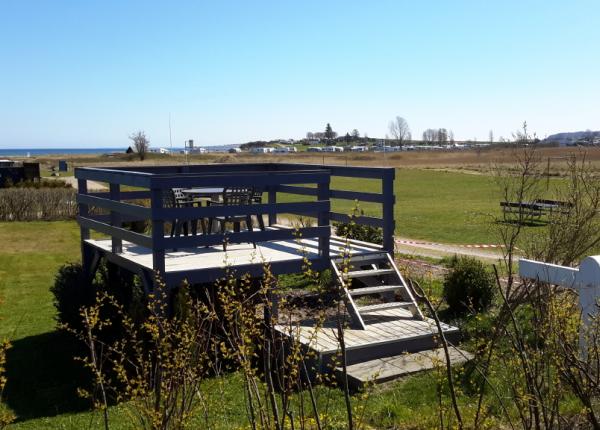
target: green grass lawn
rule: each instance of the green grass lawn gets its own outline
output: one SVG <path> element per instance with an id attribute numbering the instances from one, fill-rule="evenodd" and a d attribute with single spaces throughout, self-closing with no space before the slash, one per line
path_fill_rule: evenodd
<path id="1" fill-rule="evenodd" d="M 490 228 L 490 215 L 499 213 L 499 199 L 497 191 L 489 176 L 423 170 L 401 169 L 397 171 L 397 178 L 395 186 L 396 204 L 395 210 L 396 234 L 405 237 L 452 243 L 497 243 L 498 239 Z"/>
<path id="2" fill-rule="evenodd" d="M 49 290 L 58 267 L 68 261 L 76 261 L 80 259 L 79 230 L 74 221 L 60 222 L 26 222 L 0 223 L 0 300 L 0 337 L 9 337 L 14 345 L 8 355 L 7 377 L 9 381 L 6 389 L 4 406 L 10 408 L 19 419 L 12 427 L 17 429 L 58 428 L 95 428 L 101 423 L 99 414 L 89 412 L 88 405 L 77 397 L 76 390 L 84 378 L 72 359 L 79 351 L 68 338 L 55 330 L 54 309 Z M 398 170 L 396 185 L 396 218 L 397 234 L 420 239 L 458 243 L 497 242 L 488 228 L 485 214 L 498 209 L 498 198 L 494 196 L 494 188 L 489 178 L 484 176 L 416 170 Z M 436 396 L 435 375 L 431 373 L 407 378 L 378 390 L 368 406 L 369 412 L 365 419 L 372 427 L 427 428 L 435 426 Z M 215 428 L 230 428 L 244 425 L 244 411 L 243 392 L 239 376 L 234 374 L 225 377 L 221 384 L 214 380 L 206 382 L 204 389 L 216 399 L 226 399 L 214 407 L 215 418 L 219 423 Z M 342 180 L 333 184 L 336 188 L 366 191 L 378 191 L 375 181 Z M 341 392 L 319 387 L 320 396 L 334 398 L 330 413 L 341 419 L 344 409 Z M 131 428 L 123 405 L 109 409 L 117 428 Z M 335 202 L 335 211 L 350 213 L 353 202 Z M 363 207 L 368 214 L 377 215 L 374 205 Z M 473 400 L 462 395 L 461 404 Z"/>
<path id="3" fill-rule="evenodd" d="M 500 215 L 500 194 L 491 176 L 429 170 L 407 169 L 397 169 L 394 190 L 396 198 L 395 213 L 396 235 L 410 238 L 449 243 L 475 244 L 480 243 L 499 243 L 498 235 L 491 226 L 492 217 Z M 331 188 L 367 192 L 381 192 L 381 181 L 369 179 L 341 178 L 337 177 L 332 180 Z M 333 200 L 332 211 L 350 214 L 354 206 L 354 202 L 346 200 Z M 381 206 L 372 202 L 359 205 L 366 215 L 381 216 Z M 307 201 L 307 196 L 283 196 L 283 200 L 294 201 Z"/>
<path id="4" fill-rule="evenodd" d="M 54 310 L 49 290 L 58 267 L 68 261 L 79 260 L 79 230 L 75 222 L 62 222 L 0 223 L 0 241 L 6 245 L 0 251 L 0 293 L 3 303 L 0 307 L 0 336 L 11 338 L 13 346 L 8 355 L 7 375 L 9 380 L 5 394 L 4 407 L 10 408 L 19 418 L 10 428 L 21 429 L 57 428 L 65 429 L 95 428 L 101 424 L 101 415 L 89 411 L 86 403 L 76 397 L 76 388 L 82 384 L 83 376 L 72 358 L 81 351 L 64 335 L 55 330 Z M 413 423 L 418 415 L 423 422 L 429 420 L 432 402 L 435 402 L 435 376 L 427 374 L 410 378 L 378 392 L 369 405 L 369 414 L 365 418 L 372 426 Z M 244 425 L 245 419 L 243 392 L 238 374 L 231 374 L 220 380 L 207 381 L 203 389 L 219 401 L 213 405 L 213 418 L 217 424 L 215 428 L 226 429 Z M 318 392 L 322 402 L 332 397 L 329 413 L 336 421 L 343 421 L 344 405 L 339 391 L 320 387 Z M 115 428 L 131 428 L 126 408 L 122 405 L 109 409 Z"/>

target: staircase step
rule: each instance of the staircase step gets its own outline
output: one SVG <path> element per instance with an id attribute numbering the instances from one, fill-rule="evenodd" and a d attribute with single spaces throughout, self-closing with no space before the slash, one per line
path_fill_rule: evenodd
<path id="1" fill-rule="evenodd" d="M 387 262 L 387 253 L 382 252 L 380 253 L 372 253 L 356 255 L 350 256 L 346 261 L 352 264 L 357 263 L 377 261 L 383 262 Z M 344 262 L 344 258 L 334 258 L 333 261 L 338 265 Z"/>
<path id="2" fill-rule="evenodd" d="M 416 305 L 411 302 L 389 302 L 387 303 L 383 303 L 377 304 L 358 307 L 357 308 L 359 312 L 367 312 L 371 311 L 391 309 L 398 308 L 407 308 Z"/>
<path id="3" fill-rule="evenodd" d="M 394 291 L 399 289 L 406 288 L 402 285 L 377 285 L 379 286 L 374 286 L 359 288 L 352 289 L 348 290 L 351 296 L 356 296 L 374 294 L 392 291 Z"/>
<path id="4" fill-rule="evenodd" d="M 387 275 L 396 273 L 394 269 L 371 269 L 369 270 L 360 270 L 347 272 L 342 274 L 345 279 L 352 278 L 356 278 L 376 276 Z"/>
<path id="5" fill-rule="evenodd" d="M 361 362 L 347 366 L 347 374 L 350 385 L 355 388 L 359 388 L 370 383 L 381 383 L 402 377 L 406 375 L 418 372 L 430 370 L 438 366 L 444 366 L 446 362 L 444 348 L 437 348 L 419 352 L 404 354 Z M 474 355 L 455 347 L 449 347 L 449 351 L 450 361 L 452 365 L 457 365 L 462 364 L 472 359 Z M 342 375 L 342 370 L 339 366 L 335 371 L 338 376 Z"/>

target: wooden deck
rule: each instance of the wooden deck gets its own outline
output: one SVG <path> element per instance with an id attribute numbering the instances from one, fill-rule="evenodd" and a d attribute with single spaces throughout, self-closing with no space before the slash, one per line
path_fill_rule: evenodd
<path id="1" fill-rule="evenodd" d="M 372 382 L 378 383 L 382 383 L 402 377 L 411 374 L 419 372 L 427 371 L 446 364 L 446 359 L 443 347 L 412 353 L 406 353 L 399 355 L 371 360 L 347 366 L 347 375 L 350 386 L 354 388 L 360 388 Z M 473 359 L 473 354 L 453 346 L 450 346 L 449 351 L 450 362 L 453 366 L 463 364 Z M 340 376 L 343 371 L 339 366 L 336 370 L 336 375 Z"/>
<path id="2" fill-rule="evenodd" d="M 421 321 L 414 318 L 408 310 L 397 308 L 365 311 L 361 312 L 367 326 L 366 330 L 346 328 L 344 332 L 348 365 L 374 359 L 396 355 L 408 352 L 416 352 L 438 347 L 437 339 L 438 333 L 434 320 L 427 318 Z M 337 325 L 335 319 L 328 319 L 322 327 L 316 330 L 314 320 L 307 320 L 294 327 L 280 325 L 275 328 L 285 336 L 291 336 L 297 339 L 306 347 L 316 352 L 322 362 L 322 366 L 328 363 L 330 358 L 339 352 L 339 343 L 337 337 Z M 442 323 L 442 328 L 446 337 L 451 341 L 458 340 L 459 334 L 458 328 Z"/>
<path id="3" fill-rule="evenodd" d="M 226 264 L 239 273 L 255 277 L 263 274 L 262 262 L 269 262 L 274 275 L 302 272 L 305 256 L 311 261 L 313 270 L 323 270 L 331 266 L 330 257 L 337 257 L 341 243 L 331 235 L 333 224 L 349 222 L 380 228 L 382 233 L 382 247 L 371 244 L 352 244 L 352 253 L 384 252 L 394 253 L 394 186 L 395 170 L 391 168 L 311 165 L 286 163 L 221 164 L 102 167 L 83 167 L 74 169 L 78 184 L 77 203 L 79 207 L 78 221 L 81 232 L 82 264 L 87 277 L 92 278 L 102 257 L 142 277 L 146 291 L 152 291 L 157 281 L 153 273 L 159 273 L 168 288 L 176 287 L 185 278 L 191 283 L 208 283 L 223 276 Z M 241 215 L 267 218 L 269 228 L 235 232 L 213 232 L 209 234 L 164 236 L 170 224 L 205 219 L 224 219 Z M 243 187 L 250 195 L 260 191 L 261 198 L 249 204 L 197 205 L 177 204 L 173 189 L 227 189 Z M 332 200 L 360 201 L 376 204 L 380 209 L 372 214 L 353 217 L 332 210 Z M 372 182 L 380 192 L 367 192 L 332 188 L 331 183 L 336 177 L 353 178 Z M 279 228 L 278 221 L 301 215 L 311 220 L 310 224 L 291 229 Z M 90 192 L 88 185 L 94 181 L 110 184 L 108 192 Z M 142 232 L 132 231 L 130 222 L 142 221 L 153 228 Z M 230 244 L 226 255 L 220 247 L 225 240 Z M 92 236 L 92 232 L 103 234 L 101 239 Z M 299 245 L 295 240 L 298 236 L 303 239 Z M 306 256 L 298 251 L 306 247 Z M 248 241 L 258 244 L 256 250 Z M 298 196 L 289 202 L 289 195 Z"/>
<path id="4" fill-rule="evenodd" d="M 317 239 L 297 239 L 257 243 L 255 249 L 251 243 L 232 244 L 227 246 L 227 252 L 224 252 L 221 245 L 206 247 L 186 248 L 175 250 L 168 250 L 165 254 L 165 273 L 169 273 L 208 270 L 228 266 L 232 268 L 263 264 L 264 262 L 271 263 L 302 262 L 304 256 L 311 260 L 319 257 L 319 245 Z M 152 271 L 152 249 L 123 241 L 122 251 L 118 256 L 137 266 Z M 381 252 L 381 248 L 376 245 L 352 240 L 349 251 L 353 255 Z M 341 252 L 345 249 L 344 239 L 332 236 L 330 240 L 330 254 L 332 258 L 339 257 Z M 107 254 L 111 254 L 111 239 L 98 240 L 86 239 L 87 243 Z"/>

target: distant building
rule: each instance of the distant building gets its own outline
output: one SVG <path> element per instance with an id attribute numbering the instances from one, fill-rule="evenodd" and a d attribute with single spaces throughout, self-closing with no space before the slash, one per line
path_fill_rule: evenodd
<path id="1" fill-rule="evenodd" d="M 277 153 L 290 153 L 297 152 L 297 151 L 296 147 L 290 146 L 286 146 L 284 147 L 280 147 L 275 149 L 274 152 Z"/>
<path id="2" fill-rule="evenodd" d="M 127 154 L 133 154 L 134 152 L 133 148 L 130 145 L 125 152 Z"/>
<path id="3" fill-rule="evenodd" d="M 8 182 L 14 184 L 19 182 L 39 180 L 40 176 L 40 167 L 39 163 L 29 163 L 25 162 L 21 163 L 13 162 L 9 160 L 2 160 L 4 165 L 0 165 L 0 187 L 6 187 Z M 9 166 L 7 162 L 13 163 Z"/>
<path id="4" fill-rule="evenodd" d="M 169 149 L 165 148 L 151 148 L 150 147 L 149 152 L 154 153 L 166 155 L 170 155 L 171 153 L 171 151 Z"/>
<path id="5" fill-rule="evenodd" d="M 274 152 L 274 148 L 270 147 L 254 147 L 250 149 L 251 154 L 252 153 L 256 153 L 263 154 L 270 153 Z"/>
<path id="6" fill-rule="evenodd" d="M 241 153 L 242 151 L 242 149 L 238 147 L 233 147 L 235 148 L 231 148 L 227 151 L 230 153 Z"/>
<path id="7" fill-rule="evenodd" d="M 195 147 L 191 146 L 193 147 L 189 147 L 188 150 L 190 154 L 203 154 L 208 152 L 206 148 L 200 147 Z"/>
<path id="8" fill-rule="evenodd" d="M 374 152 L 394 152 L 401 151 L 401 147 L 383 146 L 379 146 L 375 148 Z"/>

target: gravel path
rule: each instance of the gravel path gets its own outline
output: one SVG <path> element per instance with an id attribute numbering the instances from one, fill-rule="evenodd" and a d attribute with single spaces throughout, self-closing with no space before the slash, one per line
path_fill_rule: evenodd
<path id="1" fill-rule="evenodd" d="M 480 248 L 449 244 L 432 243 L 417 241 L 406 238 L 396 237 L 396 248 L 399 253 L 432 258 L 438 258 L 452 256 L 456 254 L 469 256 L 481 259 L 496 261 L 502 259 L 502 248 Z"/>
<path id="2" fill-rule="evenodd" d="M 72 176 L 66 176 L 64 177 L 50 177 L 44 179 L 60 180 L 66 183 L 71 185 L 74 189 L 78 189 L 78 182 L 76 178 Z M 108 187 L 101 183 L 94 181 L 87 180 L 88 191 L 104 191 L 108 190 Z"/>

